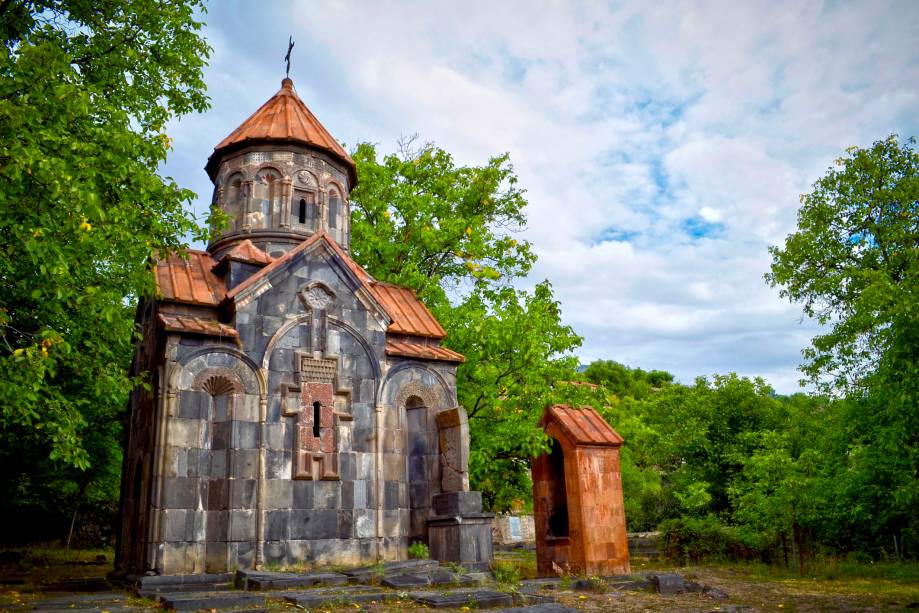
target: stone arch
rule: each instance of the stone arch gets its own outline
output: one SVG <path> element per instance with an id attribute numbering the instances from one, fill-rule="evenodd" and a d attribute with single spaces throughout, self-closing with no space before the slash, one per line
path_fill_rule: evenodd
<path id="1" fill-rule="evenodd" d="M 429 387 L 423 385 L 415 380 L 401 387 L 400 387 L 396 397 L 397 402 L 397 406 L 409 408 L 427 408 L 436 411 L 438 403 L 437 399 Z"/>
<path id="2" fill-rule="evenodd" d="M 431 376 L 435 379 L 442 393 L 443 402 L 445 406 L 452 406 L 458 404 L 455 389 L 448 384 L 441 373 L 423 364 L 412 362 L 403 362 L 389 369 L 386 379 L 381 382 L 380 397 L 384 401 L 392 395 L 392 403 L 395 408 L 402 407 L 407 396 L 399 400 L 399 389 L 391 392 L 388 389 L 406 371 L 414 370 Z M 442 408 L 433 403 L 427 406 L 434 408 Z"/>
<path id="3" fill-rule="evenodd" d="M 267 386 L 260 375 L 258 365 L 242 352 L 230 347 L 204 347 L 188 355 L 172 372 L 169 381 L 169 388 L 175 391 L 199 389 L 194 387 L 197 380 L 202 385 L 208 376 L 223 375 L 232 380 L 235 378 L 241 386 L 241 393 L 263 396 L 267 393 Z M 207 369 L 209 373 L 199 380 L 199 375 Z"/>
<path id="4" fill-rule="evenodd" d="M 240 394 L 245 392 L 244 386 L 236 374 L 225 369 L 215 368 L 207 368 L 199 373 L 196 377 L 193 385 L 193 389 L 204 391 L 213 396 Z"/>
<path id="5" fill-rule="evenodd" d="M 382 377 L 381 367 L 378 359 L 367 340 L 351 325 L 333 316 L 329 315 L 328 320 L 329 325 L 343 330 L 349 333 L 358 343 L 362 347 L 370 362 L 372 367 L 375 381 L 380 381 Z"/>

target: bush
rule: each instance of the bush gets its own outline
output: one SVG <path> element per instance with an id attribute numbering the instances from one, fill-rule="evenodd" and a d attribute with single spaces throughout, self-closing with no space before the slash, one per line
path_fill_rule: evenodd
<path id="1" fill-rule="evenodd" d="M 428 547 L 422 542 L 417 541 L 410 544 L 408 548 L 408 554 L 410 559 L 426 559 L 430 556 Z"/>
<path id="2" fill-rule="evenodd" d="M 511 560 L 495 560 L 492 564 L 492 568 L 496 582 L 506 585 L 516 585 L 520 583 L 521 577 L 520 568 Z"/>
<path id="3" fill-rule="evenodd" d="M 684 517 L 667 520 L 660 525 L 662 554 L 669 559 L 681 564 L 698 563 L 706 559 L 750 559 L 758 556 L 758 552 L 742 541 L 734 530 L 722 525 L 716 517 L 710 515 L 702 518 Z"/>

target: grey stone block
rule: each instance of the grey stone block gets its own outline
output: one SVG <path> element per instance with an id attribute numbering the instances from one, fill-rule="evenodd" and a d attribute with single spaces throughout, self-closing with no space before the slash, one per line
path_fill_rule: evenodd
<path id="1" fill-rule="evenodd" d="M 347 582 L 347 578 L 344 574 L 332 573 L 291 573 L 256 571 L 238 571 L 236 584 L 250 591 L 259 591 L 275 589 L 292 589 L 310 587 L 321 585 L 343 585 Z"/>
<path id="2" fill-rule="evenodd" d="M 493 590 L 469 588 L 469 589 L 454 590 L 443 592 L 427 592 L 415 593 L 410 595 L 415 602 L 437 609 L 456 608 L 469 605 L 483 608 L 501 606 L 508 606 L 514 604 L 511 594 Z"/>
<path id="3" fill-rule="evenodd" d="M 266 511 L 265 534 L 266 540 L 275 541 L 285 540 L 290 538 L 291 511 L 285 510 Z M 299 538 L 298 535 L 293 538 Z"/>
<path id="4" fill-rule="evenodd" d="M 164 477 L 164 492 L 163 503 L 166 508 L 184 508 L 188 509 L 197 507 L 198 497 L 198 479 L 191 478 L 171 477 Z"/>
<path id="5" fill-rule="evenodd" d="M 265 595 L 242 592 L 195 592 L 193 593 L 168 593 L 160 594 L 159 599 L 165 608 L 177 611 L 195 611 L 202 609 L 232 608 L 246 606 L 265 605 Z"/>
<path id="6" fill-rule="evenodd" d="M 334 510 L 294 510 L 289 512 L 290 522 L 289 538 L 310 540 L 323 539 L 333 539 L 338 538 L 338 511 Z"/>
<path id="7" fill-rule="evenodd" d="M 482 497 L 481 492 L 475 491 L 468 491 L 464 492 L 450 492 L 433 495 L 432 504 L 435 515 L 460 515 L 477 514 L 482 512 Z"/>
<path id="8" fill-rule="evenodd" d="M 292 507 L 296 509 L 313 509 L 313 481 L 299 480 L 292 482 L 293 497 L 292 498 Z"/>
<path id="9" fill-rule="evenodd" d="M 233 421 L 233 428 L 234 432 L 233 441 L 233 447 L 241 449 L 258 449 L 259 428 L 259 424 L 250 422 Z"/>
<path id="10" fill-rule="evenodd" d="M 682 593 L 686 591 L 685 579 L 681 575 L 674 573 L 662 573 L 660 574 L 649 575 L 649 579 L 655 591 L 663 595 L 670 595 Z"/>

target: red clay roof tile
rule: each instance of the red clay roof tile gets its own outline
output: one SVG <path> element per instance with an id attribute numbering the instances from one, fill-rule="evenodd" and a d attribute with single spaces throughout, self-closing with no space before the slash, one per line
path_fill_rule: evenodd
<path id="1" fill-rule="evenodd" d="M 229 252 L 221 258 L 221 262 L 226 259 L 230 259 L 242 262 L 260 265 L 265 265 L 269 264 L 274 260 L 271 256 L 257 247 L 248 238 L 238 244 Z"/>
<path id="2" fill-rule="evenodd" d="M 342 161 L 348 168 L 352 188 L 357 182 L 355 163 L 346 151 L 331 135 L 306 106 L 295 92 L 292 80 L 287 78 L 282 81 L 282 88 L 215 147 L 214 151 L 207 162 L 206 169 L 213 179 L 220 159 L 225 151 L 243 146 L 267 141 L 302 144 L 323 150 Z"/>
<path id="3" fill-rule="evenodd" d="M 175 253 L 156 263 L 155 275 L 158 291 L 164 301 L 209 306 L 216 306 L 224 299 L 225 289 L 223 281 L 211 271 L 216 263 L 206 252 L 188 250 L 186 259 Z"/>
<path id="4" fill-rule="evenodd" d="M 168 331 L 200 334 L 212 336 L 226 337 L 238 339 L 238 332 L 232 327 L 214 320 L 197 317 L 193 317 L 167 313 L 158 313 L 158 319 L 161 325 Z"/>
<path id="5" fill-rule="evenodd" d="M 548 407 L 539 425 L 545 427 L 550 422 L 556 423 L 574 445 L 620 446 L 623 442 L 622 437 L 591 407 L 581 407 L 577 408 L 566 405 L 557 405 Z"/>
<path id="6" fill-rule="evenodd" d="M 464 356 L 448 348 L 429 344 L 419 343 L 396 339 L 388 338 L 386 345 L 386 354 L 388 355 L 460 363 L 465 361 Z"/>
<path id="7" fill-rule="evenodd" d="M 391 317 L 392 323 L 389 327 L 389 332 L 440 339 L 446 338 L 446 333 L 434 316 L 410 289 L 392 284 L 377 282 L 371 285 L 371 290 L 377 299 Z"/>

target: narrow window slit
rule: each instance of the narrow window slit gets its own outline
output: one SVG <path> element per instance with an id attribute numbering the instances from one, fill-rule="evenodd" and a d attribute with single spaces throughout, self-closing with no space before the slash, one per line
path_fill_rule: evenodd
<path id="1" fill-rule="evenodd" d="M 300 199 L 299 204 L 299 224 L 306 224 L 307 208 L 307 204 L 305 199 Z"/>
<path id="2" fill-rule="evenodd" d="M 321 404 L 318 400 L 313 403 L 313 436 L 318 438 L 320 435 L 320 426 L 321 408 Z"/>

